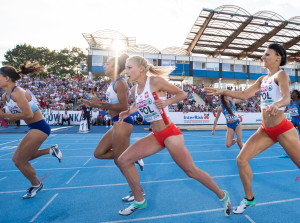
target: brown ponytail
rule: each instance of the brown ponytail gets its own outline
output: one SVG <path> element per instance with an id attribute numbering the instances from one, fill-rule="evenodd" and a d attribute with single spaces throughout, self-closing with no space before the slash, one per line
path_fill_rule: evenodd
<path id="1" fill-rule="evenodd" d="M 26 61 L 25 63 L 20 65 L 20 71 L 17 71 L 14 67 L 10 66 L 5 66 L 1 68 L 0 69 L 0 73 L 5 76 L 7 76 L 14 82 L 15 82 L 20 79 L 21 79 L 21 74 L 25 74 L 24 75 L 31 73 L 35 73 L 39 72 L 44 71 L 44 67 L 42 67 L 37 63 L 30 63 L 30 61 Z"/>
<path id="2" fill-rule="evenodd" d="M 230 107 L 230 102 L 228 106 L 228 104 L 225 100 L 225 96 L 223 95 L 221 95 L 221 102 L 222 104 L 226 109 L 229 113 L 230 115 L 234 116 L 234 115 Z"/>
<path id="3" fill-rule="evenodd" d="M 20 69 L 19 73 L 21 74 L 21 73 L 25 75 L 32 73 L 36 73 L 45 71 L 44 70 L 44 67 L 40 66 L 37 62 L 31 63 L 30 61 L 26 61 L 25 63 L 20 65 Z"/>

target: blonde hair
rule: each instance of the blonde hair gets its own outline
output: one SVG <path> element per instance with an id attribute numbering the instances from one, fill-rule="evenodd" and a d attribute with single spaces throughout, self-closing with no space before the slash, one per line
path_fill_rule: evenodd
<path id="1" fill-rule="evenodd" d="M 151 77 L 151 75 L 160 76 L 167 76 L 176 68 L 172 66 L 154 66 L 148 62 L 145 58 L 137 55 L 138 56 L 130 56 L 127 60 L 127 61 L 130 60 L 134 62 L 137 66 L 142 66 L 146 69 L 144 69 L 145 74 L 147 74 L 148 73 Z"/>

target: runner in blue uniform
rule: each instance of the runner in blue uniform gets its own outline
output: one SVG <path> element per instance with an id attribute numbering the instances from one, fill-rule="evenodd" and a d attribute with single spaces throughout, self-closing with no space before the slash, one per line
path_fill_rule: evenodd
<path id="1" fill-rule="evenodd" d="M 26 178 L 30 181 L 32 186 L 28 189 L 26 194 L 22 197 L 25 199 L 34 197 L 43 187 L 43 185 L 36 175 L 36 171 L 29 161 L 50 153 L 57 158 L 61 163 L 62 155 L 57 144 L 45 149 L 38 150 L 42 144 L 48 137 L 50 135 L 51 129 L 49 125 L 45 120 L 39 108 L 38 109 L 36 98 L 30 91 L 17 87 L 17 82 L 21 77 L 23 75 L 39 72 L 44 69 L 36 63 L 31 63 L 28 61 L 20 66 L 21 71 L 18 71 L 14 68 L 10 66 L 5 66 L 0 69 L 0 88 L 4 89 L 6 93 L 2 95 L 2 99 L 6 104 L 10 113 L 4 113 L 0 110 L 0 117 L 9 120 L 19 120 L 23 119 L 28 126 L 30 130 L 21 141 L 15 151 L 12 160 L 16 166 Z"/>
<path id="2" fill-rule="evenodd" d="M 243 145 L 242 138 L 242 124 L 236 114 L 235 105 L 236 103 L 240 101 L 240 100 L 235 99 L 230 101 L 230 97 L 222 95 L 221 96 L 221 104 L 218 109 L 214 123 L 212 133 L 212 135 L 215 135 L 215 129 L 219 118 L 221 113 L 223 113 L 226 119 L 227 127 L 226 139 L 225 143 L 228 148 L 235 144 L 236 143 L 238 143 L 239 148 L 242 149 Z M 234 135 L 236 133 L 237 137 L 238 138 L 234 139 Z"/>
<path id="3" fill-rule="evenodd" d="M 130 143 L 130 137 L 133 130 L 134 121 L 133 121 L 132 117 L 127 117 L 123 124 L 118 122 L 119 118 L 119 113 L 124 110 L 128 110 L 128 99 L 130 95 L 129 88 L 126 80 L 121 76 L 125 68 L 125 62 L 129 55 L 123 54 L 118 57 L 114 57 L 109 59 L 105 65 L 105 74 L 111 79 L 111 83 L 108 88 L 106 92 L 106 102 L 101 102 L 97 97 L 93 97 L 89 100 L 82 99 L 81 101 L 91 107 L 95 107 L 107 109 L 109 113 L 113 127 L 106 132 L 99 142 L 94 152 L 95 158 L 100 159 L 114 159 L 115 164 L 119 167 L 118 160 L 119 156 L 129 147 Z M 133 201 L 134 197 L 131 191 L 130 191 L 128 196 L 122 198 L 123 201 Z M 136 160 L 136 162 L 139 166 L 142 171 L 144 167 L 143 160 Z M 139 189 L 145 194 L 142 188 Z"/>

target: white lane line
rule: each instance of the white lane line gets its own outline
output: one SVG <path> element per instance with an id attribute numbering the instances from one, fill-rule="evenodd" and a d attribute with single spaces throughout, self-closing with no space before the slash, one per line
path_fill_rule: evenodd
<path id="1" fill-rule="evenodd" d="M 82 165 L 84 166 L 92 159 L 90 158 Z"/>
<path id="2" fill-rule="evenodd" d="M 5 146 L 4 148 L 3 146 L 0 150 L 1 151 L 13 149 L 18 147 L 16 146 Z"/>
<path id="3" fill-rule="evenodd" d="M 102 223 L 111 223 L 128 222 L 145 221 L 149 220 L 160 219 L 173 217 L 184 216 L 196 214 L 207 213 L 220 211 L 225 209 L 221 208 L 217 208 L 219 209 L 212 209 L 200 211 L 188 212 L 175 214 L 165 215 L 156 216 L 143 218 L 130 219 L 126 220 L 120 220 L 116 221 L 104 222 Z"/>
<path id="4" fill-rule="evenodd" d="M 256 223 L 247 215 L 244 216 L 252 223 Z"/>
<path id="5" fill-rule="evenodd" d="M 17 140 L 16 140 L 4 143 L 0 144 L 0 146 L 3 145 L 15 142 L 20 141 L 19 139 Z"/>
<path id="6" fill-rule="evenodd" d="M 33 165 L 37 163 L 39 161 L 36 161 L 34 162 L 30 164 Z"/>
<path id="7" fill-rule="evenodd" d="M 64 159 L 69 158 L 73 158 L 71 159 L 76 158 L 89 158 L 90 156 L 91 155 L 87 156 L 65 156 L 63 157 Z M 53 156 L 48 156 L 44 157 L 39 157 L 39 161 L 41 159 L 53 159 Z M 11 162 L 11 159 L 7 158 L 2 158 L 4 159 L 0 159 L 1 160 L 10 160 Z"/>
<path id="8" fill-rule="evenodd" d="M 14 153 L 15 152 L 11 152 L 0 156 L 1 157 Z"/>
<path id="9" fill-rule="evenodd" d="M 59 170 L 63 170 L 80 169 L 84 169 L 103 168 L 116 168 L 116 165 L 110 165 L 112 166 L 107 165 L 109 166 L 77 166 L 73 167 L 57 168 L 39 169 L 35 169 L 41 171 Z M 255 174 L 268 173 L 287 172 L 296 171 L 300 171 L 299 169 L 292 169 L 290 170 L 283 170 L 266 172 L 256 173 L 252 173 Z M 224 160 L 218 160 L 200 161 L 193 161 L 196 163 L 217 162 L 226 161 L 230 160 L 231 161 L 235 161 L 235 159 L 226 159 Z M 152 163 L 144 164 L 148 166 L 153 165 L 176 165 L 174 164 L 178 165 L 174 162 L 170 162 L 166 163 Z M 4 170 L 0 171 L 0 173 L 14 172 L 18 172 L 19 170 L 17 169 L 13 169 L 15 170 Z M 267 159 L 272 157 L 263 157 L 261 158 L 253 158 L 256 159 Z"/>
<path id="10" fill-rule="evenodd" d="M 53 128 L 52 127 L 51 132 L 57 131 L 70 128 L 74 127 L 72 126 L 67 126 L 69 127 L 65 127 Z"/>
<path id="11" fill-rule="evenodd" d="M 68 184 L 69 184 L 74 177 L 78 174 L 80 170 L 79 170 L 65 183 Z"/>
<path id="12" fill-rule="evenodd" d="M 108 184 L 98 185 L 82 186 L 70 187 L 52 188 L 47 188 L 42 190 L 50 190 L 48 191 L 55 190 L 62 190 L 75 189 L 90 188 L 105 187 L 118 186 L 129 185 L 126 183 L 120 183 L 116 184 Z M 139 182 L 142 184 L 164 183 L 174 182 L 185 181 L 190 181 L 194 179 L 188 178 L 183 178 L 181 179 L 177 179 L 163 180 L 151 181 L 147 181 Z M 214 178 L 218 178 L 235 177 L 239 177 L 239 174 L 234 174 L 232 175 L 213 176 L 211 177 Z M 0 192 L 0 194 L 21 193 L 22 192 L 23 194 L 24 190 L 19 190 L 21 191 L 6 191 Z M 285 171 L 273 171 L 275 172 L 271 172 L 253 173 L 256 174 L 263 174 L 274 173 L 283 172 Z M 299 171 L 298 169 L 296 170 L 289 170 L 285 172 L 293 171 Z M 259 204 L 261 205 L 268 204 L 266 203 L 262 203 L 264 204 Z M 300 200 L 300 198 L 296 198 L 296 200 Z M 273 203 L 277 203 L 275 202 L 270 202 Z"/>
<path id="13" fill-rule="evenodd" d="M 4 177 L 0 179 L 0 181 L 1 181 L 7 178 L 8 177 Z"/>
<path id="14" fill-rule="evenodd" d="M 35 220 L 47 207 L 58 195 L 58 193 L 56 193 L 46 204 L 34 217 L 30 220 L 30 222 L 34 222 Z"/>
<path id="15" fill-rule="evenodd" d="M 124 220 L 115 221 L 105 222 L 103 223 L 109 223 L 126 222 L 145 221 L 156 219 L 170 218 L 173 217 L 184 216 L 196 214 L 207 213 L 221 211 L 225 210 L 223 208 L 219 208 L 217 209 L 212 209 L 199 211 L 189 212 L 180 213 L 167 215 L 162 215 L 150 217 L 144 218 L 140 218 Z M 269 205 L 279 203 L 284 203 L 289 202 L 296 201 L 300 200 L 300 198 L 293 198 L 295 199 L 282 200 L 257 204 L 257 205 L 263 206 L 261 205 Z M 245 215 L 245 216 L 250 222 L 255 223 L 249 216 Z"/>

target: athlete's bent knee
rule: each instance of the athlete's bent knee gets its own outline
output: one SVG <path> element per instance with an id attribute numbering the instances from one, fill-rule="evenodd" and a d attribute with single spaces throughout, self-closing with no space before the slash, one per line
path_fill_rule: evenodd
<path id="1" fill-rule="evenodd" d="M 196 176 L 196 172 L 197 172 L 196 168 L 192 168 L 190 169 L 184 170 L 187 176 L 194 179 Z"/>
<path id="2" fill-rule="evenodd" d="M 120 168 L 124 168 L 128 165 L 127 161 L 124 157 L 124 156 L 121 155 L 121 156 L 117 158 L 117 162 Z"/>
<path id="3" fill-rule="evenodd" d="M 19 159 L 13 158 L 13 161 L 15 165 L 18 169 L 23 166 L 26 162 Z"/>
<path id="4" fill-rule="evenodd" d="M 98 159 L 103 159 L 103 154 L 96 151 L 94 151 L 94 157 Z"/>
<path id="5" fill-rule="evenodd" d="M 238 167 L 242 167 L 248 165 L 249 163 L 247 160 L 240 156 L 237 156 L 236 160 L 237 164 Z"/>

